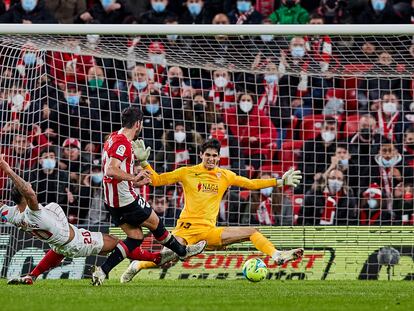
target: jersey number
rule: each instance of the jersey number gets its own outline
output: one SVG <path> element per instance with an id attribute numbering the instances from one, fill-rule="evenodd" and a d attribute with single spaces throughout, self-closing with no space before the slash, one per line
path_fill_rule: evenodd
<path id="1" fill-rule="evenodd" d="M 189 229 L 191 227 L 191 223 L 190 223 L 186 222 L 188 223 L 181 223 L 180 227 L 181 229 L 181 227 L 185 229 Z"/>
<path id="2" fill-rule="evenodd" d="M 82 235 L 84 238 L 84 244 L 92 244 L 92 242 L 91 233 L 88 231 L 84 231 L 83 233 L 82 231 Z"/>

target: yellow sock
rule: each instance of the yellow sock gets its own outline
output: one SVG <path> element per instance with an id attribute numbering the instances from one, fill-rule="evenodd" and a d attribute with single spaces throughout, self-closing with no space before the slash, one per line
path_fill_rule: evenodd
<path id="1" fill-rule="evenodd" d="M 148 261 L 139 261 L 137 265 L 137 269 L 140 270 L 144 269 L 148 269 L 157 267 L 157 266 L 154 262 Z"/>
<path id="2" fill-rule="evenodd" d="M 276 250 L 276 249 L 270 241 L 264 236 L 260 232 L 256 232 L 250 236 L 250 239 L 253 244 L 256 248 L 258 250 L 270 256 L 273 256 Z"/>

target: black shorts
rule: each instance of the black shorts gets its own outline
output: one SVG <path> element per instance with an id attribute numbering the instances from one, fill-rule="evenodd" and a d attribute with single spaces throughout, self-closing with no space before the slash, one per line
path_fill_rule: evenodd
<path id="1" fill-rule="evenodd" d="M 115 226 L 119 226 L 125 223 L 138 227 L 146 220 L 151 216 L 152 209 L 149 203 L 144 200 L 140 195 L 136 200 L 128 205 L 121 207 L 115 208 L 110 206 L 105 203 L 105 206 L 108 210 L 112 218 L 112 222 L 113 222 Z"/>

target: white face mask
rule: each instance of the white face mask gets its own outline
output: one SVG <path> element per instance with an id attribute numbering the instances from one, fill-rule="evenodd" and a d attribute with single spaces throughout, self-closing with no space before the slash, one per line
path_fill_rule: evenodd
<path id="1" fill-rule="evenodd" d="M 273 187 L 267 187 L 269 188 L 264 188 L 260 189 L 260 193 L 264 196 L 266 197 L 270 197 L 273 191 Z"/>
<path id="2" fill-rule="evenodd" d="M 19 94 L 17 94 L 12 97 L 12 99 L 13 107 L 15 111 L 21 111 L 23 107 L 24 99 L 23 95 Z"/>
<path id="3" fill-rule="evenodd" d="M 177 132 L 174 133 L 174 138 L 177 143 L 183 143 L 186 137 L 186 133 L 181 131 Z"/>
<path id="4" fill-rule="evenodd" d="M 321 134 L 322 139 L 326 142 L 332 142 L 336 137 L 336 133 L 331 131 L 323 131 Z"/>
<path id="5" fill-rule="evenodd" d="M 241 101 L 239 104 L 241 110 L 245 113 L 246 113 L 250 112 L 253 106 L 253 103 L 250 101 Z"/>
<path id="6" fill-rule="evenodd" d="M 228 82 L 226 78 L 221 76 L 214 79 L 214 81 L 215 85 L 220 88 L 224 87 L 226 86 Z"/>
<path id="7" fill-rule="evenodd" d="M 264 42 L 269 42 L 273 40 L 274 36 L 272 35 L 260 35 L 261 40 Z"/>
<path id="8" fill-rule="evenodd" d="M 342 181 L 335 179 L 329 179 L 328 182 L 328 186 L 332 193 L 336 193 L 341 190 L 343 185 L 343 181 Z"/>
<path id="9" fill-rule="evenodd" d="M 162 54 L 151 54 L 149 57 L 152 64 L 157 64 L 161 65 L 164 64 L 165 60 L 165 56 Z"/>
<path id="10" fill-rule="evenodd" d="M 387 102 L 383 104 L 383 109 L 384 113 L 389 114 L 387 115 L 391 115 L 395 113 L 396 111 L 397 113 L 397 104 L 392 102 Z"/>
<path id="11" fill-rule="evenodd" d="M 100 36 L 101 35 L 95 34 L 96 35 L 91 34 L 93 35 L 88 35 L 86 36 L 87 38 L 88 43 L 94 45 L 98 43 Z"/>
<path id="12" fill-rule="evenodd" d="M 396 166 L 402 159 L 402 157 L 399 153 L 397 156 L 395 156 L 388 160 L 382 157 L 382 156 L 378 154 L 378 155 L 375 156 L 375 160 L 379 166 L 388 168 Z"/>
<path id="13" fill-rule="evenodd" d="M 377 208 L 378 205 L 378 201 L 375 199 L 369 199 L 368 198 L 367 203 L 369 207 L 369 208 L 373 209 Z"/>

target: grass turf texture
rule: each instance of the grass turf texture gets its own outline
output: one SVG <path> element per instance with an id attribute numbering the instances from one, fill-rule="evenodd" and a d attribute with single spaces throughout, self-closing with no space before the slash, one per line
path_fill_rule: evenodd
<path id="1" fill-rule="evenodd" d="M 276 281 L 267 280 L 259 283 L 251 283 L 245 280 L 136 280 L 128 284 L 121 284 L 115 280 L 109 280 L 101 287 L 93 287 L 89 285 L 90 280 L 40 280 L 32 286 L 9 286 L 3 278 L 0 282 L 0 302 L 1 310 L 28 310 L 32 311 L 41 310 L 77 311 L 108 310 L 226 310 L 340 310 L 414 310 L 414 304 L 413 283 L 408 281 Z"/>

